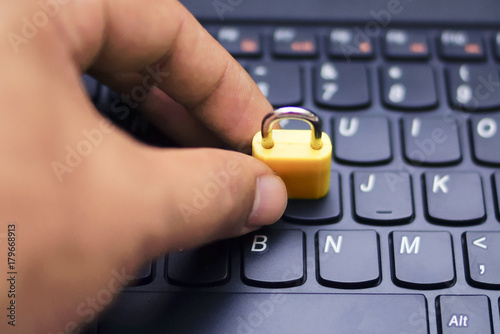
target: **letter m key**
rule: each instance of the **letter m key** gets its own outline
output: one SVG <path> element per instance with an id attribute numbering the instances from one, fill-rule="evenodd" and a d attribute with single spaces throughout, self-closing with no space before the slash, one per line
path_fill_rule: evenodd
<path id="1" fill-rule="evenodd" d="M 417 236 L 412 240 L 411 245 L 408 236 L 402 236 L 401 242 L 400 253 L 401 254 L 412 254 L 410 253 L 418 254 L 420 250 L 420 243 L 421 237 Z"/>

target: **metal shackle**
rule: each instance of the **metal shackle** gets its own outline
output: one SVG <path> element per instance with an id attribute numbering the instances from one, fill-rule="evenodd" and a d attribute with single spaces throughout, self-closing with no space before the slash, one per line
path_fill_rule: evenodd
<path id="1" fill-rule="evenodd" d="M 282 119 L 293 119 L 307 122 L 311 128 L 311 140 L 310 145 L 312 149 L 319 150 L 323 147 L 322 134 L 322 121 L 316 114 L 304 108 L 296 107 L 282 107 L 271 112 L 264 117 L 261 128 L 262 142 L 262 146 L 267 149 L 274 147 L 274 142 L 272 134 L 273 124 Z"/>

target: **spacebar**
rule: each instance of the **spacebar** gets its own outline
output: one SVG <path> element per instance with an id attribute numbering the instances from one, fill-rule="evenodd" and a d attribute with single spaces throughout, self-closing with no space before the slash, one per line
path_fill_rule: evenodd
<path id="1" fill-rule="evenodd" d="M 190 333 L 244 334 L 257 333 L 330 333 L 343 334 L 366 333 L 376 334 L 405 333 L 428 333 L 426 302 L 424 295 L 340 294 L 282 294 L 263 293 L 253 294 L 182 292 L 174 293 L 124 292 L 115 306 L 106 313 L 99 321 L 98 332 L 102 334 L 119 333 Z"/>

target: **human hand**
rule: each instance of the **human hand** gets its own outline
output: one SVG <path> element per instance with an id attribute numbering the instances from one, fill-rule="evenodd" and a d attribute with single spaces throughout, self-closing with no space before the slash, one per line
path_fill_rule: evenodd
<path id="1" fill-rule="evenodd" d="M 286 191 L 283 183 L 267 166 L 253 158 L 233 151 L 203 148 L 191 149 L 160 149 L 142 145 L 111 125 L 94 109 L 80 82 L 81 73 L 87 71 L 113 88 L 126 92 L 149 90 L 149 95 L 142 103 L 142 108 L 157 125 L 186 146 L 225 144 L 240 150 L 247 148 L 263 117 L 272 108 L 245 71 L 199 24 L 179 2 L 172 0 L 143 2 L 134 0 L 75 0 L 9 1 L 0 3 L 0 31 L 5 38 L 0 39 L 2 121 L 0 125 L 0 152 L 3 160 L 0 176 L 0 235 L 7 233 L 9 225 L 15 225 L 16 295 L 14 299 L 6 297 L 10 283 L 2 278 L 0 304 L 3 314 L 13 299 L 16 304 L 16 327 L 9 325 L 5 316 L 0 324 L 1 332 L 54 333 L 77 328 L 76 324 L 87 319 L 78 310 L 79 305 L 113 282 L 113 271 L 132 273 L 147 259 L 180 249 L 194 247 L 217 239 L 241 235 L 277 220 L 283 212 L 286 202 Z M 0 238 L 1 255 L 6 257 L 7 243 Z M 3 273 L 11 271 L 2 260 Z M 71 151 L 82 153 L 78 159 L 71 155 Z"/>

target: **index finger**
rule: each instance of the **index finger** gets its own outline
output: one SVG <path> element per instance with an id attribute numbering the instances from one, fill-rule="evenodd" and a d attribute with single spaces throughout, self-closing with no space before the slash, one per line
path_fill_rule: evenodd
<path id="1" fill-rule="evenodd" d="M 133 0 L 104 0 L 104 36 L 97 52 L 98 56 L 91 66 L 101 72 L 140 71 L 150 64 L 155 64 L 158 81 L 158 87 L 183 106 L 192 114 L 234 148 L 250 142 L 252 137 L 259 128 L 263 116 L 273 108 L 248 74 L 242 67 L 200 24 L 182 4 L 173 0 L 140 2 Z M 88 50 L 89 54 L 78 58 L 86 60 L 93 53 Z"/>

